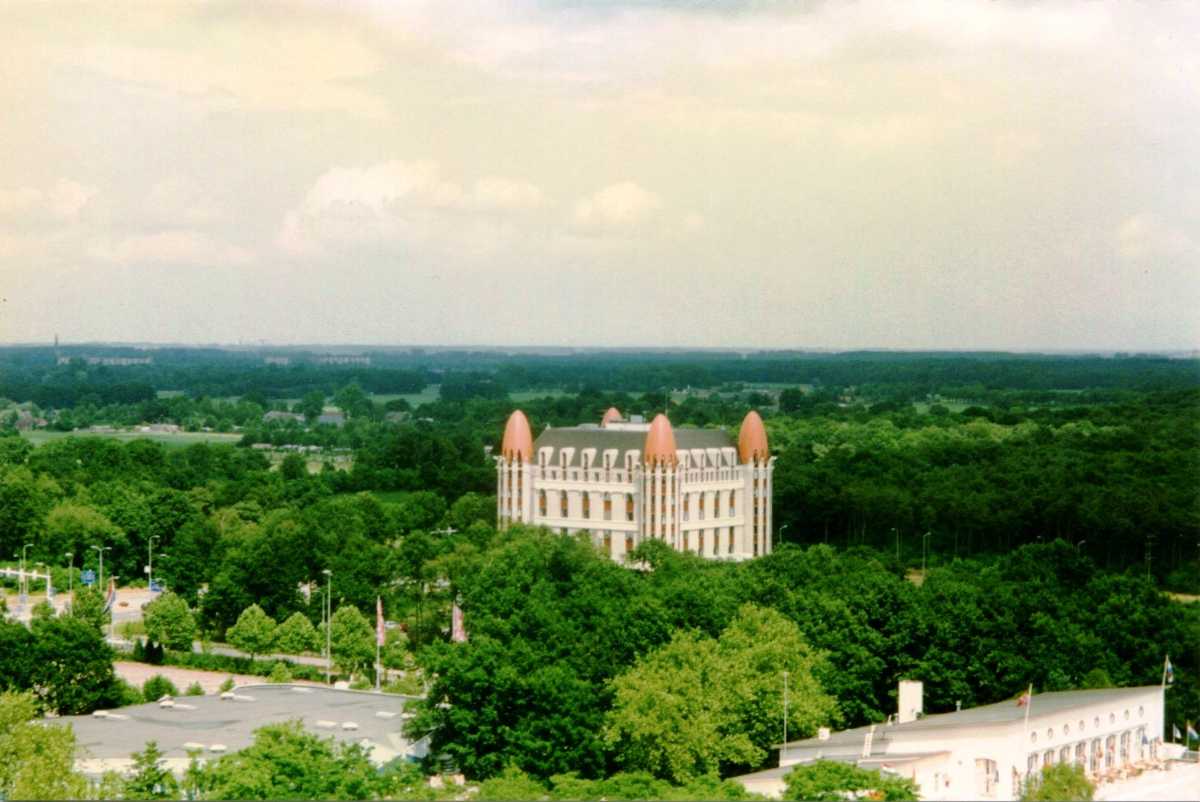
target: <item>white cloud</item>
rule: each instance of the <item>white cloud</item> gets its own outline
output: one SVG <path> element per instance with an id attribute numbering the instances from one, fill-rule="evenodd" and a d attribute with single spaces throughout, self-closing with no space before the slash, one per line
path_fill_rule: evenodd
<path id="1" fill-rule="evenodd" d="M 1115 236 L 1118 253 L 1126 260 L 1135 261 L 1146 259 L 1159 259 L 1174 260 L 1200 257 L 1200 245 L 1183 231 L 1168 225 L 1152 214 L 1142 212 L 1126 218 L 1118 227 Z"/>
<path id="2" fill-rule="evenodd" d="M 0 225 L 6 221 L 19 224 L 26 223 L 43 223 L 47 222 L 68 223 L 77 220 L 84 208 L 96 193 L 96 189 L 68 179 L 61 179 L 47 189 L 24 187 L 12 189 L 0 189 Z"/>
<path id="3" fill-rule="evenodd" d="M 542 205 L 544 199 L 542 191 L 534 185 L 527 182 L 516 181 L 500 177 L 485 177 L 476 181 L 471 194 L 471 204 L 480 209 L 509 210 L 534 209 Z"/>
<path id="4" fill-rule="evenodd" d="M 660 197 L 631 181 L 623 181 L 605 187 L 576 202 L 573 214 L 573 223 L 579 230 L 589 233 L 599 233 L 625 230 L 644 224 L 662 208 Z"/>
<path id="5" fill-rule="evenodd" d="M 540 188 L 528 182 L 497 176 L 479 177 L 469 188 L 443 177 L 440 165 L 432 160 L 406 162 L 394 160 L 365 167 L 334 167 L 317 178 L 298 206 L 287 213 L 275 242 L 285 251 L 295 254 L 314 254 L 327 245 L 350 246 L 357 244 L 411 244 L 479 235 L 492 240 L 506 227 L 499 218 L 518 216 L 541 207 L 545 198 Z M 492 216 L 497 220 L 470 220 L 474 216 Z M 466 242 L 467 250 L 475 250 L 474 246 Z"/>
<path id="6" fill-rule="evenodd" d="M 101 262 L 117 264 L 139 264 L 213 267 L 246 265 L 253 261 L 252 253 L 243 248 L 218 241 L 202 233 L 191 230 L 168 230 L 146 235 L 133 235 L 115 242 L 102 241 L 93 244 L 90 250 L 91 256 Z"/>

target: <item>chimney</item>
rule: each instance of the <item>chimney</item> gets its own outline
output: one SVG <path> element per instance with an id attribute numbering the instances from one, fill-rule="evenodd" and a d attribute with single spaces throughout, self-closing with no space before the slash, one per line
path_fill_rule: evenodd
<path id="1" fill-rule="evenodd" d="M 901 680 L 899 684 L 898 699 L 898 707 L 897 724 L 903 724 L 913 721 L 923 715 L 923 682 L 916 680 Z"/>

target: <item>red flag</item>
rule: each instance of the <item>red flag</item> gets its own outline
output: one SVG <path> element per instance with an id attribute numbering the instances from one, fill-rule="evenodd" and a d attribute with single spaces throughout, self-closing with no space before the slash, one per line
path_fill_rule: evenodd
<path id="1" fill-rule="evenodd" d="M 377 644 L 381 646 L 385 645 L 385 625 L 381 598 L 377 595 L 377 619 L 376 630 Z"/>
<path id="2" fill-rule="evenodd" d="M 458 643 L 468 641 L 468 635 L 465 628 L 463 612 L 456 602 L 452 607 L 452 629 L 451 636 L 452 642 Z"/>
<path id="3" fill-rule="evenodd" d="M 1017 706 L 1020 707 L 1028 705 L 1031 699 L 1030 695 L 1027 691 L 1019 697 L 1017 701 Z"/>

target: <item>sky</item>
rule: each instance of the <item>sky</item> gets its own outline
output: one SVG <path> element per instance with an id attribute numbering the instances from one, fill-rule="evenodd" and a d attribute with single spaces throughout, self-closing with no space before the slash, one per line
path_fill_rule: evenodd
<path id="1" fill-rule="evenodd" d="M 0 342 L 271 343 L 1059 350 L 1181 350 L 1200 346 L 1200 2 L 1007 2 L 1000 0 L 813 2 L 512 0 L 246 3 L 108 2 L 94 4 L 6 0 L 0 14 Z"/>

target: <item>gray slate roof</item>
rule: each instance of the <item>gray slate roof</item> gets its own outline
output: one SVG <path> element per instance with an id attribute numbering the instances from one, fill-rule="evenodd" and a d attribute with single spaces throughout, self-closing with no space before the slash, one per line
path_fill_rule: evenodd
<path id="1" fill-rule="evenodd" d="M 605 449 L 618 448 L 617 466 L 623 466 L 626 453 L 632 450 L 641 451 L 646 441 L 646 432 L 587 427 L 548 428 L 536 437 L 534 444 L 534 456 L 543 447 L 552 447 L 556 450 L 567 447 L 576 449 L 569 467 L 582 467 L 582 449 L 597 448 L 597 462 Z M 736 447 L 731 435 L 723 429 L 702 429 L 686 427 L 673 428 L 677 448 L 681 450 Z"/>
<path id="2" fill-rule="evenodd" d="M 933 730 L 947 727 L 980 726 L 1018 722 L 1024 720 L 1026 708 L 1017 704 L 1014 699 L 954 712 L 929 715 L 915 721 L 888 726 L 877 724 L 875 740 L 886 738 L 889 733 Z M 1159 686 L 1142 686 L 1138 687 L 1063 691 L 1034 694 L 1029 713 L 1032 718 L 1059 714 L 1070 709 L 1102 703 L 1116 703 L 1139 696 L 1150 690 L 1157 690 Z M 807 748 L 836 746 L 847 743 L 862 744 L 869 725 L 835 733 L 826 741 L 815 738 L 789 742 L 788 748 Z"/>

